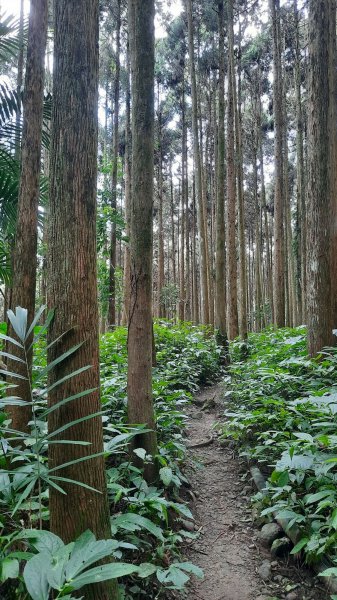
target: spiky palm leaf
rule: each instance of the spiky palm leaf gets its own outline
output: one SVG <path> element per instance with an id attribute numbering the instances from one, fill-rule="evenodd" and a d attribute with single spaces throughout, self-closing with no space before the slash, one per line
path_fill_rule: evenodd
<path id="1" fill-rule="evenodd" d="M 22 43 L 26 44 L 27 34 L 27 23 L 24 23 L 24 27 L 22 35 L 20 31 L 20 21 L 18 18 L 11 15 L 2 16 L 0 23 L 0 63 L 4 64 L 13 59 L 17 59 Z"/>

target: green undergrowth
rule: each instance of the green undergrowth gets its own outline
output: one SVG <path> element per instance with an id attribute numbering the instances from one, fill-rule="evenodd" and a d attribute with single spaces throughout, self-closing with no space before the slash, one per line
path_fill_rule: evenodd
<path id="1" fill-rule="evenodd" d="M 256 495 L 253 500 L 262 517 L 270 520 L 276 512 L 279 518 L 289 519 L 289 528 L 296 524 L 300 531 L 298 543 L 293 550 L 294 555 L 302 549 L 308 563 L 319 559 L 326 554 L 337 564 L 337 349 L 326 349 L 318 359 L 309 360 L 306 350 L 306 330 L 301 327 L 294 329 L 267 330 L 258 334 L 250 334 L 248 344 L 248 358 L 240 361 L 241 342 L 234 342 L 231 347 L 232 361 L 226 397 L 226 420 L 222 433 L 223 437 L 233 439 L 238 443 L 241 455 L 258 464 L 262 471 L 267 477 L 267 487 L 265 491 Z"/>
<path id="2" fill-rule="evenodd" d="M 48 486 L 57 485 L 62 488 L 62 483 L 48 467 L 47 453 L 49 440 L 46 419 L 47 378 L 45 329 L 35 327 L 32 404 L 34 416 L 30 433 L 21 437 L 20 445 L 12 444 L 13 433 L 4 406 L 5 384 L 0 382 L 1 451 L 0 456 L 0 595 L 10 599 L 48 600 L 52 598 L 73 598 L 71 592 L 91 582 L 118 577 L 120 585 L 120 597 L 126 600 L 137 598 L 160 598 L 171 590 L 183 590 L 191 574 L 202 577 L 199 567 L 181 560 L 180 549 L 182 542 L 196 535 L 184 528 L 184 520 L 193 518 L 186 503 L 181 500 L 181 489 L 186 482 L 183 471 L 186 448 L 184 434 L 186 420 L 185 409 L 195 391 L 218 377 L 220 368 L 220 352 L 209 329 L 187 324 L 177 325 L 170 322 L 159 322 L 154 327 L 157 363 L 153 370 L 153 395 L 157 422 L 159 475 L 156 485 L 150 486 L 144 480 L 142 471 L 131 464 L 129 453 L 129 442 L 142 428 L 128 425 L 126 417 L 127 331 L 123 327 L 102 336 L 100 341 L 101 363 L 101 392 L 108 492 L 111 509 L 111 539 L 104 543 L 96 540 L 90 531 L 67 546 L 49 531 Z M 112 555 L 116 562 L 102 567 L 94 567 L 98 560 Z M 141 459 L 150 460 L 141 449 L 136 449 Z M 6 332 L 2 325 L 1 334 Z"/>

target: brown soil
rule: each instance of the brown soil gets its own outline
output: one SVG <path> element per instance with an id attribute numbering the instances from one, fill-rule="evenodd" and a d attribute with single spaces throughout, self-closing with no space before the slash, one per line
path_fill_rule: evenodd
<path id="1" fill-rule="evenodd" d="M 191 486 L 191 495 L 195 498 L 191 503 L 191 509 L 195 517 L 195 529 L 200 532 L 199 538 L 188 543 L 184 550 L 185 557 L 202 568 L 205 576 L 203 581 L 193 580 L 187 595 L 189 600 L 277 600 L 285 598 L 292 600 L 326 600 L 331 597 L 325 590 L 321 581 L 317 581 L 312 573 L 297 567 L 289 557 L 284 561 L 273 561 L 268 550 L 261 546 L 257 538 L 258 530 L 252 521 L 250 503 L 250 496 L 256 491 L 252 489 L 246 465 L 238 459 L 232 449 L 227 447 L 223 448 L 218 442 L 214 426 L 220 420 L 223 407 L 222 386 L 218 384 L 201 392 L 195 399 L 194 405 L 190 410 L 190 421 L 188 430 L 189 444 L 191 446 L 208 441 L 212 436 L 213 442 L 206 446 L 190 448 L 189 453 L 189 464 L 187 473 Z M 257 572 L 265 560 L 271 561 L 271 578 L 265 582 Z M 202 405 L 209 400 L 212 406 L 206 411 L 201 410 Z"/>

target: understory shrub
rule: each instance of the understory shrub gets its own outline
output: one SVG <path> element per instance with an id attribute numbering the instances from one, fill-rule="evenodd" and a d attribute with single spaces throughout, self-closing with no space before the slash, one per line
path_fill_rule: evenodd
<path id="1" fill-rule="evenodd" d="M 179 548 L 183 541 L 196 535 L 185 530 L 183 524 L 185 518 L 193 519 L 188 507 L 179 497 L 179 489 L 186 482 L 182 469 L 185 453 L 184 431 L 186 420 L 184 409 L 197 388 L 218 376 L 220 352 L 209 330 L 188 324 L 176 325 L 170 322 L 162 322 L 155 325 L 155 337 L 157 352 L 157 365 L 153 370 L 153 391 L 159 438 L 159 478 L 156 486 L 149 486 L 144 479 L 142 471 L 131 464 L 129 454 L 129 441 L 144 427 L 127 425 L 126 416 L 127 330 L 121 327 L 101 337 L 101 391 L 108 490 L 111 508 L 111 540 L 99 541 L 88 531 L 67 546 L 56 536 L 49 532 L 48 485 L 62 487 L 62 483 L 48 467 L 47 451 L 50 438 L 47 429 L 47 372 L 45 335 L 52 313 L 43 327 L 38 326 L 38 314 L 35 324 L 32 398 L 22 400 L 12 397 L 12 404 L 32 402 L 33 418 L 29 434 L 19 434 L 12 430 L 4 407 L 9 403 L 5 382 L 0 383 L 0 416 L 1 428 L 0 483 L 1 526 L 0 539 L 0 593 L 9 599 L 47 600 L 51 597 L 71 599 L 71 592 L 89 583 L 119 577 L 121 598 L 128 600 L 138 597 L 159 598 L 167 589 L 182 590 L 192 574 L 202 578 L 202 573 L 197 566 L 181 560 Z M 21 344 L 28 343 L 27 313 L 22 309 L 17 309 L 16 314 L 12 313 L 12 322 Z M 115 562 L 97 567 L 97 561 L 110 556 Z M 145 460 L 153 460 L 141 449 L 134 450 Z M 6 341 L 5 327 L 1 327 L 0 340 Z M 58 359 L 65 361 L 74 348 Z"/>
<path id="2" fill-rule="evenodd" d="M 230 368 L 230 379 L 226 393 L 227 407 L 222 435 L 233 439 L 239 444 L 240 454 L 257 463 L 268 479 L 266 491 L 256 494 L 254 500 L 262 516 L 269 518 L 276 512 L 279 518 L 289 519 L 289 527 L 296 523 L 302 533 L 293 553 L 303 549 L 308 562 L 319 559 L 323 554 L 329 556 L 337 564 L 337 377 L 337 349 L 328 347 L 317 359 L 309 359 L 306 352 L 306 330 L 302 327 L 293 329 L 267 330 L 258 334 L 250 334 L 248 344 L 250 357 L 245 361 L 240 361 L 240 342 L 233 343 L 231 349 L 233 362 Z"/>

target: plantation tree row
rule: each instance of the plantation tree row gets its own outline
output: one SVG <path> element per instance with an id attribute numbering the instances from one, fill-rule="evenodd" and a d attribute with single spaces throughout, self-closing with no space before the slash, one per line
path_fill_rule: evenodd
<path id="1" fill-rule="evenodd" d="M 19 22 L 4 27 L 3 60 L 10 72 L 1 87 L 1 213 L 0 262 L 4 314 L 21 304 L 28 308 L 30 321 L 41 302 L 55 311 L 49 330 L 49 360 L 49 407 L 86 389 L 91 391 L 84 399 L 49 412 L 49 431 L 54 432 L 70 421 L 76 421 L 66 439 L 90 442 L 91 446 L 61 444 L 49 446 L 50 466 L 65 465 L 63 477 L 82 481 L 81 491 L 66 482 L 67 497 L 54 488 L 50 490 L 51 529 L 68 542 L 89 526 L 98 537 L 109 537 L 109 516 L 104 473 L 102 421 L 100 415 L 98 333 L 121 323 L 128 325 L 128 423 L 144 423 L 150 430 L 136 437 L 133 446 L 155 456 L 157 447 L 152 399 L 153 317 L 186 320 L 211 326 L 226 349 L 227 341 L 272 324 L 278 327 L 307 323 L 309 352 L 313 356 L 332 341 L 337 318 L 336 199 L 336 0 L 234 2 L 185 0 L 181 14 L 175 17 L 159 3 L 157 17 L 167 36 L 154 38 L 154 0 L 83 1 L 59 0 L 50 16 L 47 0 L 31 0 L 27 36 L 23 23 L 23 6 Z M 31 417 L 30 408 L 10 407 L 13 428 L 25 432 Z M 114 584 L 101 583 L 90 592 L 93 598 L 115 598 L 118 590 Z M 156 478 L 158 464 L 147 461 L 144 474 L 150 483 Z M 22 129 L 20 119 L 21 105 L 22 61 L 26 47 Z M 79 349 L 59 365 L 56 357 L 79 343 Z M 22 366 L 8 359 L 8 371 L 19 373 Z M 26 380 L 21 381 L 17 394 L 26 397 Z M 76 504 L 80 510 L 69 513 L 68 507 Z M 90 453 L 91 468 L 82 460 Z M 14 354 L 13 343 L 8 342 L 8 352 Z M 136 453 L 135 464 L 144 463 Z M 74 379 L 67 376 L 80 370 Z"/>
<path id="2" fill-rule="evenodd" d="M 331 342 L 335 308 L 330 298 L 334 296 L 334 206 L 327 207 L 334 197 L 334 67 L 335 63 L 334 2 L 325 2 L 319 31 L 310 32 L 316 22 L 315 5 L 296 1 L 226 2 L 186 0 L 181 14 L 174 18 L 159 5 L 157 18 L 167 33 L 156 40 L 154 145 L 153 276 L 153 316 L 175 318 L 214 325 L 225 341 L 272 323 L 278 326 L 311 322 L 309 341 L 312 354 Z M 130 35 L 127 25 L 127 4 L 124 0 L 101 1 L 100 8 L 98 238 L 99 305 L 101 330 L 128 322 L 130 295 L 130 259 L 129 244 L 132 207 L 131 160 Z M 46 273 L 44 257 L 47 246 L 47 217 L 39 229 L 38 267 L 38 300 L 46 300 Z M 17 264 L 20 248 L 10 242 L 14 232 L 5 221 L 2 230 L 2 250 L 15 276 L 20 277 Z M 16 288 L 7 280 L 4 308 L 13 303 Z M 43 173 L 49 176 L 50 148 L 43 148 Z M 318 175 L 314 171 L 318 164 L 327 171 Z M 50 87 L 51 74 L 47 72 L 46 85 Z M 31 280 L 36 270 L 31 260 Z"/>

